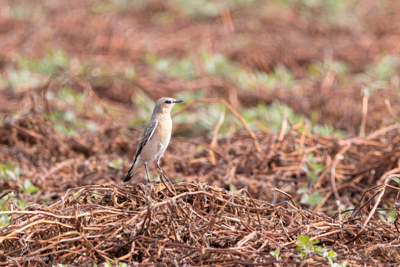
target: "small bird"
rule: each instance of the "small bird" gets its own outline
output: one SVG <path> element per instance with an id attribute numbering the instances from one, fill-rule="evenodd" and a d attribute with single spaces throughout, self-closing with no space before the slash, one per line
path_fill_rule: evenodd
<path id="1" fill-rule="evenodd" d="M 128 183 L 140 167 L 145 166 L 147 178 L 147 182 L 151 183 L 147 168 L 147 164 L 155 160 L 156 160 L 156 164 L 166 180 L 169 181 L 159 165 L 159 161 L 166 149 L 169 143 L 171 137 L 172 123 L 170 112 L 173 106 L 178 103 L 183 102 L 183 100 L 177 100 L 173 98 L 165 97 L 158 100 L 155 105 L 151 118 L 143 133 L 136 152 L 135 160 L 126 177 L 124 178 L 123 183 Z"/>

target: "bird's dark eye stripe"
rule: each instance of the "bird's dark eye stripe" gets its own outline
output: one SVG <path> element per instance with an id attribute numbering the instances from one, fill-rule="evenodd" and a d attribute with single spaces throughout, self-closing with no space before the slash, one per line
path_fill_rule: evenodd
<path id="1" fill-rule="evenodd" d="M 168 100 L 166 101 L 165 102 L 165 103 L 170 104 L 172 103 L 170 102 L 172 101 Z"/>

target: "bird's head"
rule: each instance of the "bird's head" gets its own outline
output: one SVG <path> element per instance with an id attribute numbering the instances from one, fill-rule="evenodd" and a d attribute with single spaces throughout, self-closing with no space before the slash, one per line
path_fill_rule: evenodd
<path id="1" fill-rule="evenodd" d="M 183 100 L 178 100 L 173 98 L 167 97 L 163 97 L 157 101 L 154 109 L 153 114 L 155 113 L 159 113 L 170 114 L 170 112 L 173 106 L 178 103 L 183 102 Z"/>

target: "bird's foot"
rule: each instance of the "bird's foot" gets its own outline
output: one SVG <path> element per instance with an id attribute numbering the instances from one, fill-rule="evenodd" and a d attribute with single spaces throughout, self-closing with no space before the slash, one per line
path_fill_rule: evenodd
<path id="1" fill-rule="evenodd" d="M 161 170 L 159 171 L 160 175 L 160 179 L 163 179 L 168 182 L 169 185 L 171 185 L 170 181 L 174 181 L 173 177 L 172 179 L 165 178 L 167 177 L 165 175 Z"/>
<path id="2" fill-rule="evenodd" d="M 171 179 L 165 178 L 169 185 L 170 187 L 171 185 L 171 181 L 175 181 L 172 177 Z"/>
<path id="3" fill-rule="evenodd" d="M 169 179 L 164 176 L 164 177 L 160 179 L 163 179 L 168 182 L 168 185 L 171 186 L 171 181 L 174 181 L 173 177 L 172 179 Z"/>

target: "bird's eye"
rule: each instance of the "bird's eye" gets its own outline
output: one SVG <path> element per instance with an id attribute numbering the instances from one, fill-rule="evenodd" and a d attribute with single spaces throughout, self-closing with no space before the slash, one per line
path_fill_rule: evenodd
<path id="1" fill-rule="evenodd" d="M 171 104 L 171 101 L 170 100 L 166 100 L 165 103 L 170 104 Z"/>

